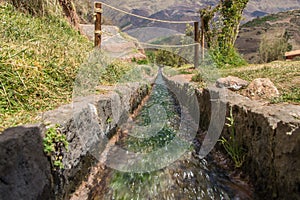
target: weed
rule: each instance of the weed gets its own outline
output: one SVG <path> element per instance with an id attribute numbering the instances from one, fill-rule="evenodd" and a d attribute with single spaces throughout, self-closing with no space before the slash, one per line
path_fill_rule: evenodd
<path id="1" fill-rule="evenodd" d="M 48 128 L 45 134 L 45 138 L 43 140 L 44 148 L 44 152 L 51 158 L 52 164 L 55 170 L 61 169 L 64 168 L 62 161 L 64 148 L 65 149 L 68 151 L 68 146 L 69 144 L 67 140 L 65 135 L 61 133 L 60 129 L 59 128 L 60 126 L 58 124 L 53 127 Z"/>
<path id="2" fill-rule="evenodd" d="M 108 123 L 112 123 L 113 119 L 110 117 L 108 118 L 107 118 L 106 122 Z"/>
<path id="3" fill-rule="evenodd" d="M 241 167 L 244 161 L 245 157 L 245 152 L 243 148 L 239 146 L 236 140 L 236 133 L 235 129 L 234 120 L 232 112 L 232 106 L 230 109 L 230 117 L 225 118 L 230 122 L 225 124 L 230 128 L 230 136 L 228 140 L 226 138 L 222 136 L 223 137 L 219 140 L 222 144 L 224 148 L 229 155 L 232 159 L 234 161 L 235 167 L 239 168 L 240 167 Z"/>

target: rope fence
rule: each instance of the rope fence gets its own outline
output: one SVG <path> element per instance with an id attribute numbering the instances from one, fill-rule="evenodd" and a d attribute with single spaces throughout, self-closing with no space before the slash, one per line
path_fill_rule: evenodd
<path id="1" fill-rule="evenodd" d="M 146 46 L 158 47 L 173 48 L 188 47 L 194 46 L 199 44 L 200 43 L 196 43 L 181 45 L 164 45 L 147 43 L 139 42 L 139 44 Z"/>
<path id="2" fill-rule="evenodd" d="M 100 48 L 101 44 L 101 34 L 103 33 L 101 30 L 101 15 L 103 11 L 102 9 L 102 5 L 103 5 L 109 8 L 127 15 L 136 17 L 141 19 L 148 20 L 153 22 L 157 22 L 173 24 L 189 24 L 193 23 L 194 25 L 194 39 L 195 43 L 189 44 L 175 45 L 155 44 L 139 42 L 141 45 L 153 47 L 175 48 L 188 47 L 193 47 L 194 45 L 194 65 L 195 69 L 198 65 L 199 55 L 199 47 L 200 43 L 199 38 L 200 40 L 199 22 L 197 21 L 174 21 L 158 19 L 143 16 L 135 14 L 129 12 L 115 7 L 111 5 L 105 3 L 101 1 L 97 1 L 93 3 L 95 4 L 95 9 L 94 11 L 96 16 L 95 25 L 95 46 Z M 204 39 L 203 34 L 201 34 L 202 48 L 202 59 L 204 59 Z M 203 28 L 201 25 L 201 29 L 203 33 Z"/>
<path id="3" fill-rule="evenodd" d="M 194 21 L 176 21 L 164 20 L 152 18 L 147 17 L 135 14 L 129 12 L 115 7 L 100 1 L 96 1 L 99 3 L 100 3 L 105 6 L 122 13 L 132 16 L 142 19 L 143 19 L 155 22 L 159 22 L 173 24 L 190 24 L 196 22 Z"/>

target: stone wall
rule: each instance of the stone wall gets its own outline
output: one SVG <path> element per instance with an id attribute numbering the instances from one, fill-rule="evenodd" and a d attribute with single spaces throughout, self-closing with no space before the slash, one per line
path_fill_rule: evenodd
<path id="1" fill-rule="evenodd" d="M 63 127 L 62 132 L 66 135 L 69 142 L 69 151 L 64 154 L 63 162 L 65 169 L 58 171 L 53 171 L 49 159 L 44 155 L 42 141 L 45 130 L 44 125 L 11 128 L 4 131 L 0 136 L 0 188 L 1 196 L 5 199 L 47 199 L 52 198 L 67 199 L 69 194 L 73 192 L 88 173 L 91 166 L 98 161 L 97 156 L 105 146 L 106 141 L 113 133 L 118 124 L 124 122 L 132 110 L 139 105 L 143 98 L 149 91 L 147 84 L 131 84 L 118 87 L 115 92 L 109 91 L 104 95 L 95 95 L 76 99 L 73 104 L 63 106 L 53 111 L 46 112 L 43 117 L 46 123 L 59 124 Z M 259 199 L 300 199 L 300 187 L 300 109 L 299 105 L 283 104 L 269 104 L 264 102 L 254 101 L 229 91 L 225 91 L 214 87 L 208 89 L 196 90 L 200 113 L 199 129 L 206 130 L 211 128 L 216 131 L 221 130 L 224 137 L 228 137 L 229 133 L 228 127 L 224 126 L 225 116 L 229 116 L 229 111 L 232 106 L 238 143 L 247 150 L 246 160 L 242 169 L 250 176 L 255 188 L 255 193 Z M 187 83 L 166 80 L 176 93 L 183 93 L 191 90 Z M 187 95 L 175 95 L 183 98 L 182 102 L 188 102 L 194 104 L 194 100 L 189 100 Z"/>
<path id="2" fill-rule="evenodd" d="M 126 120 L 130 113 L 140 104 L 142 100 L 148 93 L 150 88 L 148 84 L 133 83 L 108 89 L 106 94 L 100 95 L 92 95 L 87 97 L 75 99 L 73 103 L 45 113 L 43 115 L 44 124 L 60 124 L 62 128 L 62 133 L 65 134 L 69 143 L 68 151 L 64 152 L 63 159 L 64 169 L 60 170 L 52 170 L 50 159 L 44 155 L 42 142 L 45 132 L 45 125 L 39 125 L 28 127 L 16 127 L 5 130 L 0 136 L 0 152 L 1 156 L 0 165 L 0 186 L 1 198 L 8 199 L 68 199 L 70 193 L 72 193 L 85 177 L 89 173 L 90 167 L 98 161 L 101 151 L 105 148 L 106 143 L 118 125 Z"/>
<path id="3" fill-rule="evenodd" d="M 43 149 L 42 137 L 43 127 L 35 126 L 31 127 L 22 127 L 10 128 L 4 131 L 0 136 L 0 191 L 1 195 L 0 199 L 49 199 L 51 195 L 51 168 L 47 158 L 44 154 Z"/>
<path id="4" fill-rule="evenodd" d="M 224 125 L 226 111 L 226 116 L 229 116 L 229 110 L 232 108 L 238 144 L 242 146 L 247 152 L 246 158 L 242 168 L 244 172 L 250 176 L 251 180 L 254 185 L 255 193 L 257 199 L 300 199 L 300 161 L 299 157 L 300 153 L 300 106 L 289 104 L 271 104 L 264 102 L 254 101 L 233 92 L 214 87 L 201 90 L 197 89 L 196 94 L 198 99 L 200 115 L 199 128 L 204 131 L 212 128 L 217 131 L 222 129 L 222 136 L 229 138 L 229 132 L 228 127 Z M 167 81 L 170 86 L 177 88 L 183 92 L 185 83 L 168 78 Z M 220 122 L 220 124 L 215 124 L 215 122 Z"/>

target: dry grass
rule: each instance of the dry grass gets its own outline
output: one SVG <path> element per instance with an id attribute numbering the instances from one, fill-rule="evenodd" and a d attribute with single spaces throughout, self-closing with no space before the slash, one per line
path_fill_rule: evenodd
<path id="1" fill-rule="evenodd" d="M 229 75 L 236 76 L 245 80 L 250 81 L 256 78 L 269 78 L 276 86 L 281 94 L 280 98 L 272 100 L 274 103 L 281 102 L 300 103 L 300 61 L 289 62 L 291 61 L 284 62 L 286 61 L 276 61 L 271 63 L 258 65 L 251 65 L 239 68 L 231 69 L 225 69 L 221 70 L 222 76 L 227 76 Z"/>
<path id="2" fill-rule="evenodd" d="M 242 79 L 246 80 L 250 82 L 257 78 L 269 78 L 275 85 L 278 89 L 281 95 L 279 98 L 272 100 L 272 103 L 286 102 L 291 103 L 300 104 L 300 61 L 276 61 L 271 63 L 265 64 L 249 65 L 241 67 L 236 68 L 224 69 L 218 69 L 214 72 L 219 75 L 223 77 L 229 76 L 229 75 L 238 77 Z M 198 72 L 198 70 L 192 70 L 187 66 L 181 68 L 177 68 L 165 67 L 164 71 L 167 75 L 172 76 L 179 74 L 188 74 L 193 73 L 192 81 L 199 83 L 198 87 L 206 87 L 205 81 L 207 82 L 203 74 Z M 215 79 L 212 80 L 215 81 Z"/>
<path id="3" fill-rule="evenodd" d="M 11 4 L 20 11 L 33 15 L 38 16 L 63 16 L 63 13 L 58 1 L 59 0 L 2 0 Z"/>

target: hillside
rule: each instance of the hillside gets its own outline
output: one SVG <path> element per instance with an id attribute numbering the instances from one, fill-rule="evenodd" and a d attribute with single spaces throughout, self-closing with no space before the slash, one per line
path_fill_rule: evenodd
<path id="1" fill-rule="evenodd" d="M 261 40 L 265 37 L 277 39 L 275 37 L 281 34 L 287 33 L 289 37 L 288 43 L 292 44 L 292 49 L 295 50 L 300 49 L 300 10 L 292 10 L 294 11 L 281 12 L 276 14 L 272 14 L 264 17 L 257 18 L 242 25 L 240 30 L 239 37 L 236 42 L 236 46 L 239 50 L 250 63 L 255 63 L 259 62 L 259 48 Z"/>
<path id="2" fill-rule="evenodd" d="M 106 60 L 111 63 L 107 67 L 102 63 L 105 56 L 100 59 L 96 56 L 103 56 L 98 51 L 94 51 L 93 43 L 87 37 L 82 35 L 81 32 L 87 31 L 92 38 L 94 35 L 94 25 L 89 25 L 81 26 L 83 31 L 78 31 L 76 25 L 70 16 L 77 17 L 74 13 L 70 14 L 69 10 L 64 10 L 64 5 L 70 6 L 69 8 L 73 8 L 73 1 L 65 1 L 61 5 L 57 0 L 48 5 L 46 1 L 34 0 L 22 2 L 14 2 L 12 5 L 13 0 L 7 0 L 4 2 L 0 0 L 0 119 L 0 132 L 6 128 L 27 123 L 33 124 L 40 121 L 44 112 L 56 108 L 61 105 L 71 102 L 74 94 L 74 84 L 78 79 L 78 72 L 89 73 L 89 65 L 93 71 L 98 67 L 102 69 L 97 71 L 103 73 L 96 79 L 102 84 L 114 84 L 119 81 L 122 77 L 127 80 L 135 78 L 142 73 L 150 72 L 148 68 L 141 66 L 134 65 L 124 61 L 145 59 L 143 52 L 136 40 L 121 32 L 117 27 L 109 26 L 105 26 L 102 44 L 103 49 L 109 51 L 111 56 L 119 58 L 123 60 Z M 131 70 L 136 70 L 131 76 L 125 73 Z M 45 10 L 39 10 L 42 6 Z M 84 84 L 88 85 L 85 79 Z M 124 78 L 124 74 L 128 76 Z"/>
<path id="3" fill-rule="evenodd" d="M 10 4 L 0 2 L 0 101 L 0 131 L 7 127 L 29 122 L 33 123 L 36 115 L 46 110 L 52 109 L 71 100 L 74 80 L 78 69 L 81 64 L 86 58 L 89 52 L 93 47 L 86 37 L 81 36 L 59 13 L 53 13 L 43 17 L 30 14 L 25 14 L 19 11 Z"/>

